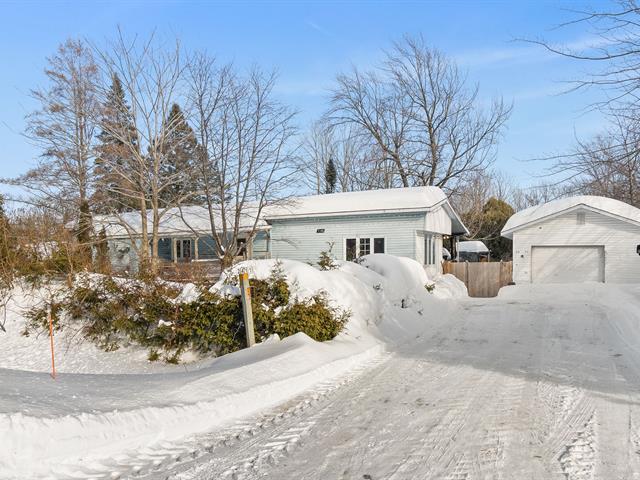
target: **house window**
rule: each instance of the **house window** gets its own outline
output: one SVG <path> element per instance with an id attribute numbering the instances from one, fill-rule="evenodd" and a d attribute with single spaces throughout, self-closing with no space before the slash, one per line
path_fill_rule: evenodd
<path id="1" fill-rule="evenodd" d="M 425 235 L 425 265 L 436 265 L 436 239 L 434 235 Z"/>
<path id="2" fill-rule="evenodd" d="M 358 237 L 345 239 L 345 260 L 350 261 L 356 260 L 358 257 L 374 253 L 385 253 L 385 237 Z"/>
<path id="3" fill-rule="evenodd" d="M 364 238 L 360 238 L 359 241 L 359 255 L 357 256 L 369 255 L 371 252 L 371 239 L 366 237 Z"/>
<path id="4" fill-rule="evenodd" d="M 176 239 L 176 258 L 179 260 L 188 260 L 192 258 L 192 243 L 191 239 Z"/>
<path id="5" fill-rule="evenodd" d="M 374 238 L 374 253 L 385 253 L 385 239 L 383 238 Z"/>
<path id="6" fill-rule="evenodd" d="M 352 261 L 356 259 L 357 257 L 357 246 L 356 239 L 354 238 L 349 238 L 351 239 L 346 239 L 345 247 L 346 245 L 345 259 L 348 261 Z"/>

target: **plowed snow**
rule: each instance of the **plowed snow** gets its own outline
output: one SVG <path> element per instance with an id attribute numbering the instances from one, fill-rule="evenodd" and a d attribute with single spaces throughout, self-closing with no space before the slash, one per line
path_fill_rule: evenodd
<path id="1" fill-rule="evenodd" d="M 311 392 L 276 410 L 248 420 L 214 438 L 200 438 L 198 445 L 209 444 L 211 448 L 189 460 L 148 471 L 142 478 L 216 479 L 221 478 L 319 479 L 625 479 L 640 478 L 640 291 L 635 287 L 592 285 L 545 288 L 510 287 L 498 299 L 470 299 L 463 302 L 459 315 L 403 345 L 368 370 L 329 392 Z"/>

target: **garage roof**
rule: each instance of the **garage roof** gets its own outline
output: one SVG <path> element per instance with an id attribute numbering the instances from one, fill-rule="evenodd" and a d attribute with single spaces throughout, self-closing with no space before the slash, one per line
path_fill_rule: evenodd
<path id="1" fill-rule="evenodd" d="M 502 230 L 501 235 L 508 238 L 512 238 L 513 232 L 531 224 L 578 208 L 584 208 L 604 214 L 616 217 L 634 223 L 640 224 L 640 209 L 639 209 L 621 201 L 609 198 L 596 196 L 575 196 L 555 200 L 538 206 L 531 207 L 516 213 L 509 219 Z"/>

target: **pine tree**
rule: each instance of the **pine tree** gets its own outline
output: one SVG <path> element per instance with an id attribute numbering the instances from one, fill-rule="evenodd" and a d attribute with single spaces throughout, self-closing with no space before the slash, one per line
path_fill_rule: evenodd
<path id="1" fill-rule="evenodd" d="M 330 157 L 328 162 L 325 168 L 325 193 L 330 194 L 335 193 L 336 187 L 337 175 L 337 171 L 333 159 Z"/>
<path id="2" fill-rule="evenodd" d="M 93 200 L 96 211 L 101 212 L 115 211 L 120 212 L 139 208 L 137 201 L 131 197 L 132 186 L 127 184 L 127 166 L 133 157 L 130 147 L 138 144 L 132 113 L 128 104 L 122 84 L 118 76 L 114 74 L 105 104 L 103 105 L 101 123 L 102 129 L 98 137 L 99 143 L 97 147 L 95 192 Z"/>
<path id="3" fill-rule="evenodd" d="M 188 123 L 179 105 L 173 104 L 165 124 L 166 138 L 164 139 L 163 152 L 165 156 L 161 173 L 165 179 L 171 179 L 171 188 L 166 188 L 161 192 L 160 199 L 163 206 L 173 205 L 188 198 L 191 202 L 199 203 L 199 197 L 198 193 L 200 189 L 195 170 L 198 152 L 198 143 L 194 132 Z"/>

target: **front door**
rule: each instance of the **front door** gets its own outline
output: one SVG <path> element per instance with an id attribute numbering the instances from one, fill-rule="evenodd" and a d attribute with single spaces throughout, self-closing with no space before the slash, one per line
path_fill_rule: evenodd
<path id="1" fill-rule="evenodd" d="M 177 261 L 190 261 L 192 258 L 192 239 L 177 239 L 176 242 L 176 257 Z"/>

